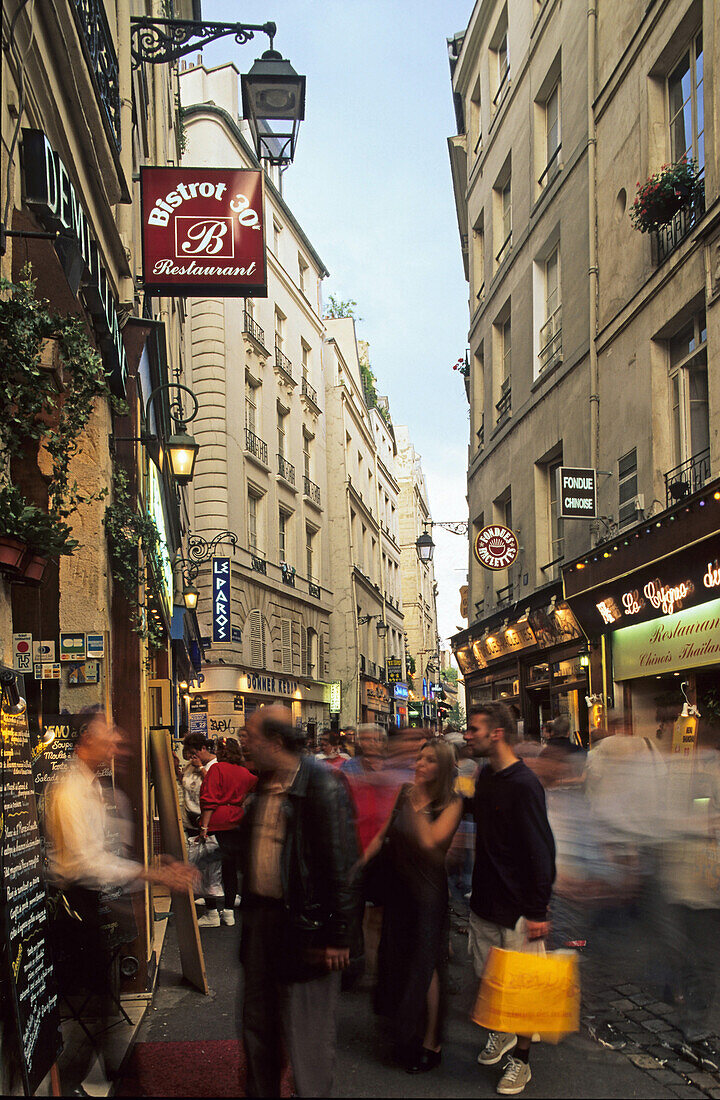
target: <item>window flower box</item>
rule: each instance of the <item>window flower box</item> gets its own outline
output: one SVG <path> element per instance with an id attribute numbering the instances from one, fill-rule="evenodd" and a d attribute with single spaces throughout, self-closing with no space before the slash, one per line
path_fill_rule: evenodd
<path id="1" fill-rule="evenodd" d="M 669 223 L 678 212 L 694 203 L 704 192 L 704 183 L 696 163 L 693 159 L 684 158 L 672 165 L 664 165 L 659 172 L 650 177 L 642 184 L 638 182 L 638 192 L 630 210 L 630 220 L 635 229 L 644 233 L 655 231 Z"/>

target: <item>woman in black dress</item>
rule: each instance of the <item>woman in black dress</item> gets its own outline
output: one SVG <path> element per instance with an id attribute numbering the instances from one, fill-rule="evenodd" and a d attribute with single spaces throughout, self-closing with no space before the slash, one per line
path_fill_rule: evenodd
<path id="1" fill-rule="evenodd" d="M 376 1011 L 394 1022 L 398 1057 L 409 1073 L 426 1072 L 440 1063 L 449 929 L 448 890 L 445 857 L 461 818 L 462 801 L 453 791 L 456 769 L 454 748 L 442 741 L 426 741 L 418 755 L 414 783 L 402 786 L 390 818 L 366 850 L 363 860 L 365 864 L 381 852 L 387 861 L 383 924 L 378 960 L 378 983 L 376 993 Z"/>

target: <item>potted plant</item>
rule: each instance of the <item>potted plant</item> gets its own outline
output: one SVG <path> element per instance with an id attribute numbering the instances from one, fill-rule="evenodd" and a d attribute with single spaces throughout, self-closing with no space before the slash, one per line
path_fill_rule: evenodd
<path id="1" fill-rule="evenodd" d="M 684 157 L 673 165 L 663 165 L 660 171 L 651 176 L 643 183 L 637 182 L 637 194 L 630 211 L 630 219 L 634 227 L 642 233 L 654 231 L 668 224 L 679 210 L 689 206 L 702 192 L 704 184 L 697 163 L 691 158 Z"/>
<path id="2" fill-rule="evenodd" d="M 22 538 L 20 533 L 23 525 L 23 514 L 27 504 L 22 495 L 16 487 L 11 485 L 0 486 L 0 569 L 4 571 L 15 572 L 19 569 L 22 559 L 27 547 L 26 541 Z"/>
<path id="3" fill-rule="evenodd" d="M 3 543 L 15 543 L 21 548 L 12 570 L 21 574 L 22 580 L 31 583 L 40 583 L 49 558 L 72 554 L 79 544 L 72 536 L 71 528 L 61 517 L 52 511 L 48 512 L 26 501 L 19 489 L 11 484 L 0 487 L 0 554 Z"/>

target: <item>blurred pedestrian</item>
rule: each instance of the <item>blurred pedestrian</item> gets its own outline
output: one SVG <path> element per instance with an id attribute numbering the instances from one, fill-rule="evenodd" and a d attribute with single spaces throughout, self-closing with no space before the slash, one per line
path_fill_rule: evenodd
<path id="1" fill-rule="evenodd" d="M 387 820 L 397 796 L 398 787 L 384 767 L 387 749 L 387 732 L 378 726 L 366 724 L 359 727 L 357 735 L 358 754 L 352 759 L 344 762 L 340 769 L 340 775 L 347 782 L 355 812 L 355 821 L 360 852 L 364 852 Z M 377 976 L 377 959 L 381 931 L 387 868 L 385 859 L 375 859 L 365 870 L 361 883 L 363 914 L 364 966 L 364 987 L 373 986 Z"/>
<path id="2" fill-rule="evenodd" d="M 391 814 L 362 857 L 363 866 L 379 855 L 385 844 L 390 865 L 378 962 L 377 1012 L 392 1021 L 395 1032 L 398 1058 L 410 1074 L 429 1071 L 440 1064 L 446 993 L 446 975 L 449 939 L 448 883 L 444 859 L 460 820 L 463 800 L 454 792 L 455 758 L 453 747 L 438 740 L 424 742 L 416 762 L 415 783 L 403 785 Z"/>
<path id="3" fill-rule="evenodd" d="M 326 731 L 321 735 L 320 742 L 320 750 L 317 754 L 316 758 L 335 768 L 341 767 L 344 763 L 350 759 L 349 754 L 340 750 L 340 738 L 338 734 L 332 731 Z"/>
<path id="4" fill-rule="evenodd" d="M 61 987 L 67 978 L 71 995 L 79 986 L 87 997 L 96 999 L 95 1013 L 102 1024 L 89 1047 L 85 1047 L 67 1070 L 73 1079 L 64 1083 L 66 1095 L 86 1095 L 82 1084 L 94 1056 L 98 1055 L 102 1068 L 106 1068 L 108 1021 L 115 1007 L 111 997 L 118 946 L 129 939 L 118 928 L 118 917 L 121 911 L 134 928 L 130 940 L 136 935 L 130 894 L 147 882 L 181 893 L 192 887 L 198 876 L 192 867 L 165 857 L 162 866 L 149 868 L 129 856 L 131 824 L 124 813 L 118 814 L 118 804 L 111 781 L 100 782 L 112 767 L 114 760 L 126 753 L 121 732 L 98 708 L 85 713 L 73 752 L 49 790 L 45 820 L 49 882 L 58 894 L 57 917 L 52 929 Z"/>
<path id="5" fill-rule="evenodd" d="M 476 824 L 476 850 L 471 901 L 469 947 L 477 977 L 481 978 L 492 946 L 512 950 L 526 950 L 529 943 L 544 940 L 549 934 L 548 908 L 555 874 L 555 845 L 547 817 L 544 790 L 535 775 L 515 754 L 516 724 L 506 705 L 490 702 L 471 707 L 466 739 L 475 757 L 488 761 L 478 774 L 472 805 Z M 532 1076 L 529 1063 L 531 1036 L 490 1032 L 477 1061 L 482 1065 L 496 1065 L 509 1053 L 508 1061 L 497 1087 L 498 1094 L 513 1095 L 522 1092 Z"/>
<path id="6" fill-rule="evenodd" d="M 195 890 L 195 904 L 207 906 L 207 911 L 223 909 L 224 892 L 222 881 L 222 861 L 217 841 L 211 836 L 205 842 L 201 842 L 199 835 L 199 824 L 201 812 L 200 793 L 204 776 L 204 769 L 195 760 L 191 762 L 189 758 L 193 753 L 183 746 L 182 753 L 185 763 L 182 771 L 181 786 L 181 817 L 186 834 L 186 840 L 189 860 L 202 876 Z"/>
<path id="7" fill-rule="evenodd" d="M 204 843 L 209 835 L 214 837 L 220 849 L 224 895 L 222 914 L 218 898 L 206 897 L 206 914 L 198 920 L 198 927 L 219 927 L 221 923 L 228 926 L 235 925 L 234 907 L 238 888 L 239 854 L 240 842 L 238 828 L 244 812 L 243 806 L 245 799 L 256 783 L 256 777 L 244 766 L 218 760 L 207 738 L 202 734 L 188 734 L 183 744 L 190 761 L 202 770 L 203 778 L 199 796 L 201 811 L 198 826 L 199 842 Z"/>
<path id="8" fill-rule="evenodd" d="M 350 885 L 350 872 L 358 853 L 349 799 L 344 786 L 330 769 L 301 754 L 305 735 L 293 725 L 291 711 L 278 705 L 257 709 L 247 722 L 246 751 L 260 778 L 242 825 L 244 877 L 241 959 L 243 967 L 242 1033 L 247 1063 L 247 1096 L 279 1097 L 284 1051 L 290 1059 L 297 1096 L 332 1096 L 336 1045 L 336 1019 L 342 972 L 349 963 L 353 923 L 357 910 L 356 890 Z"/>

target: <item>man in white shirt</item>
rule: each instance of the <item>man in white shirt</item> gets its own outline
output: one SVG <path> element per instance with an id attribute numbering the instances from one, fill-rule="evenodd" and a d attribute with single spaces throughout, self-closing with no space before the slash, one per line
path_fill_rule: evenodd
<path id="1" fill-rule="evenodd" d="M 138 889 L 142 881 L 163 885 L 174 891 L 185 891 L 197 879 L 197 872 L 187 865 L 169 860 L 160 868 L 147 868 L 122 854 L 124 845 L 118 842 L 113 800 L 109 799 L 99 777 L 119 754 L 122 743 L 121 733 L 99 712 L 89 712 L 86 724 L 81 727 L 74 753 L 49 791 L 45 819 L 47 842 L 48 878 L 65 899 L 59 909 L 65 916 L 62 927 L 62 938 L 72 940 L 74 977 L 81 979 L 87 991 L 100 999 L 100 1016 L 110 1015 L 109 994 L 113 951 L 108 936 L 107 897 Z M 89 1048 L 85 1061 L 72 1066 L 76 1082 L 69 1095 L 85 1095 L 82 1083 L 94 1053 L 103 1053 Z M 101 1043 L 107 1029 L 102 1029 L 97 1037 Z"/>

